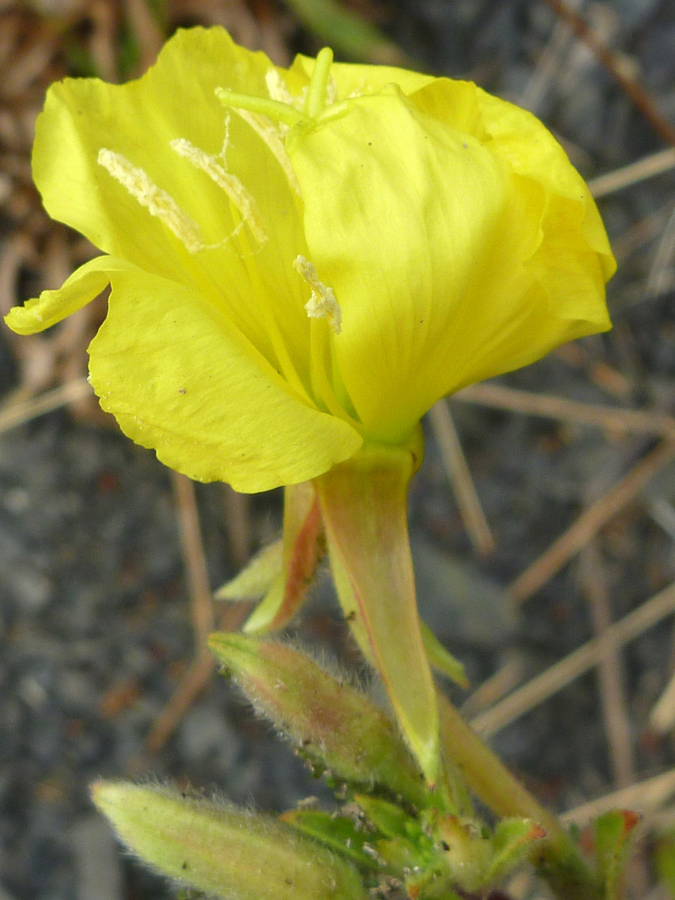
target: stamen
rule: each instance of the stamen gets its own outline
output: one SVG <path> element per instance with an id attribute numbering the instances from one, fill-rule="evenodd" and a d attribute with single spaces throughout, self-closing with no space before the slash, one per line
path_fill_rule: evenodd
<path id="1" fill-rule="evenodd" d="M 135 166 L 125 156 L 102 147 L 98 154 L 97 161 L 117 181 L 152 215 L 160 219 L 184 245 L 190 253 L 194 254 L 205 248 L 198 224 L 186 213 L 182 210 L 173 198 L 167 192 L 155 185 L 144 170 Z"/>
<path id="2" fill-rule="evenodd" d="M 180 138 L 171 141 L 170 146 L 178 155 L 186 159 L 196 167 L 204 172 L 225 192 L 249 226 L 254 237 L 259 244 L 265 243 L 268 237 L 262 218 L 254 198 L 236 176 L 228 172 L 216 157 L 210 155 L 187 140 Z"/>
<path id="3" fill-rule="evenodd" d="M 334 334 L 341 334 L 341 309 L 331 288 L 325 285 L 319 280 L 315 267 L 302 256 L 298 256 L 293 263 L 294 268 L 309 285 L 312 289 L 311 297 L 304 307 L 309 318 L 325 318 Z"/>

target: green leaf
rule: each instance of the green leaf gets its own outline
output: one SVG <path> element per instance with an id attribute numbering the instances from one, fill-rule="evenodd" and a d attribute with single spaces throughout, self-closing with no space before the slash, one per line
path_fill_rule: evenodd
<path id="1" fill-rule="evenodd" d="M 423 833 L 419 824 L 413 819 L 399 806 L 381 799 L 366 795 L 356 794 L 354 799 L 370 821 L 387 837 L 408 837 L 411 829 L 419 835 Z"/>
<path id="2" fill-rule="evenodd" d="M 623 895 L 621 880 L 630 847 L 630 840 L 632 832 L 640 820 L 639 814 L 625 810 L 616 810 L 604 814 L 597 819 L 594 824 L 595 851 L 598 866 L 605 885 L 605 900 L 619 900 Z"/>
<path id="3" fill-rule="evenodd" d="M 534 843 L 545 838 L 547 833 L 541 826 L 529 819 L 502 819 L 496 826 L 492 839 L 493 858 L 488 868 L 487 881 L 497 881 L 513 870 L 517 865 L 521 863 L 530 852 Z"/>
<path id="4" fill-rule="evenodd" d="M 333 0 L 285 0 L 303 24 L 336 49 L 350 58 L 377 63 L 406 66 L 412 63 L 405 53 L 375 27 Z"/>
<path id="5" fill-rule="evenodd" d="M 307 810 L 300 809 L 289 811 L 280 816 L 281 820 L 301 832 L 319 841 L 338 853 L 348 858 L 361 867 L 370 869 L 374 867 L 373 855 L 364 850 L 364 845 L 369 845 L 373 839 L 373 833 L 364 830 L 355 819 L 347 816 L 331 814 L 321 810 Z"/>

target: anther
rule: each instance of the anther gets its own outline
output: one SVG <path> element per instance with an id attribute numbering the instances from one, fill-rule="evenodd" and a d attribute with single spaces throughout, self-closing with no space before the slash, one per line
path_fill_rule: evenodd
<path id="1" fill-rule="evenodd" d="M 124 156 L 108 149 L 101 148 L 96 161 L 117 181 L 152 215 L 160 219 L 168 228 L 184 245 L 189 252 L 194 254 L 205 248 L 198 224 L 186 213 L 182 210 L 173 197 L 154 183 L 143 169 L 135 166 Z"/>
<path id="2" fill-rule="evenodd" d="M 254 237 L 259 244 L 264 243 L 268 238 L 259 209 L 254 198 L 238 178 L 227 170 L 216 157 L 210 155 L 187 140 L 183 138 L 172 140 L 170 146 L 177 154 L 208 175 L 216 185 L 224 191 L 239 211 L 243 219 L 249 226 Z"/>
<path id="3" fill-rule="evenodd" d="M 302 256 L 298 256 L 293 263 L 295 270 L 310 286 L 312 290 L 310 299 L 304 306 L 309 318 L 325 318 L 334 334 L 341 334 L 341 309 L 332 289 L 321 282 L 318 277 L 315 267 Z"/>

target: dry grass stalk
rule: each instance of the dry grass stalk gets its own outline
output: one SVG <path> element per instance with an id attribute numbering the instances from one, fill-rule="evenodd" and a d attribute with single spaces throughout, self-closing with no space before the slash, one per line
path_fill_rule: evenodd
<path id="1" fill-rule="evenodd" d="M 628 504 L 657 472 L 675 458 L 675 442 L 665 440 L 649 454 L 637 463 L 631 471 L 609 491 L 585 509 L 574 523 L 529 567 L 510 586 L 510 595 L 517 605 L 527 600 L 594 537 L 602 526 Z"/>
<path id="2" fill-rule="evenodd" d="M 675 167 L 675 148 L 670 148 L 645 157 L 631 164 L 592 179 L 588 183 L 589 188 L 594 197 L 599 198 L 613 193 L 670 171 Z"/>
<path id="3" fill-rule="evenodd" d="M 675 417 L 657 412 L 617 408 L 574 401 L 547 394 L 540 394 L 512 388 L 489 382 L 485 382 L 467 387 L 455 395 L 455 399 L 495 408 L 601 428 L 614 434 L 639 433 L 653 434 L 675 439 Z"/>
<path id="4" fill-rule="evenodd" d="M 574 823 L 580 826 L 588 824 L 599 815 L 614 809 L 630 809 L 650 816 L 664 806 L 675 794 L 675 768 L 658 775 L 605 795 L 566 812 L 561 817 L 564 824 Z"/>
<path id="5" fill-rule="evenodd" d="M 496 733 L 559 691 L 572 681 L 595 666 L 603 659 L 675 611 L 675 583 L 645 602 L 635 610 L 607 628 L 601 635 L 591 640 L 506 697 L 490 709 L 474 718 L 471 724 L 481 735 L 487 737 Z"/>
<path id="6" fill-rule="evenodd" d="M 618 649 L 614 649 L 598 661 L 598 674 L 604 721 L 609 747 L 610 758 L 615 784 L 618 788 L 627 786 L 635 782 L 635 776 L 630 724 L 624 693 L 624 674 Z M 611 626 L 612 620 L 609 589 L 601 556 L 595 542 L 591 542 L 580 554 L 580 581 L 589 602 L 594 633 L 599 639 Z"/>
<path id="7" fill-rule="evenodd" d="M 249 560 L 252 542 L 250 508 L 250 496 L 234 491 L 229 485 L 223 484 L 223 500 L 225 516 L 225 524 L 232 563 L 236 571 L 243 568 Z"/>
<path id="8" fill-rule="evenodd" d="M 41 415 L 55 410 L 85 397 L 91 397 L 92 389 L 85 377 L 74 381 L 67 382 L 58 387 L 30 400 L 3 406 L 0 412 L 0 434 L 13 428 L 26 423 Z"/>
<path id="9" fill-rule="evenodd" d="M 557 15 L 568 25 L 581 41 L 589 47 L 608 72 L 639 110 L 650 125 L 669 145 L 675 146 L 675 129 L 658 109 L 653 99 L 640 83 L 635 73 L 626 65 L 626 61 L 610 50 L 567 0 L 544 0 Z"/>
<path id="10" fill-rule="evenodd" d="M 176 513 L 178 521 L 184 563 L 187 575 L 191 606 L 192 621 L 198 654 L 205 645 L 207 637 L 213 629 L 214 623 L 213 603 L 195 493 L 194 483 L 185 475 L 172 471 L 172 481 L 176 503 Z"/>
<path id="11" fill-rule="evenodd" d="M 479 500 L 471 474 L 465 459 L 457 433 L 448 406 L 447 401 L 443 398 L 436 403 L 429 413 L 433 429 L 440 451 L 445 470 L 456 497 L 461 516 L 471 541 L 478 552 L 485 555 L 495 551 L 495 541 Z"/>
<path id="12" fill-rule="evenodd" d="M 514 689 L 522 682 L 526 672 L 525 658 L 521 653 L 512 651 L 507 660 L 494 674 L 479 685 L 462 705 L 461 710 L 464 717 L 469 718 L 476 716 L 481 712 L 497 703 L 500 699 Z"/>

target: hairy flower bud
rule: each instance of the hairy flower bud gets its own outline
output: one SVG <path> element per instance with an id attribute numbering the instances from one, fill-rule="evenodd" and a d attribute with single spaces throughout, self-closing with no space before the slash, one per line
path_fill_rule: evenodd
<path id="1" fill-rule="evenodd" d="M 415 805 L 424 805 L 425 791 L 422 776 L 402 742 L 392 721 L 360 691 L 339 681 L 306 656 L 282 644 L 264 641 L 229 633 L 218 633 L 211 636 L 209 646 L 220 663 L 228 669 L 258 712 L 270 720 L 314 761 L 327 767 L 332 775 L 349 783 L 372 787 L 379 786 Z"/>
<path id="2" fill-rule="evenodd" d="M 99 782 L 92 787 L 93 801 L 111 822 L 120 838 L 142 861 L 179 882 L 230 900 L 365 900 L 367 893 L 354 867 L 282 822 L 227 805 L 181 795 L 173 789 L 116 782 Z"/>

